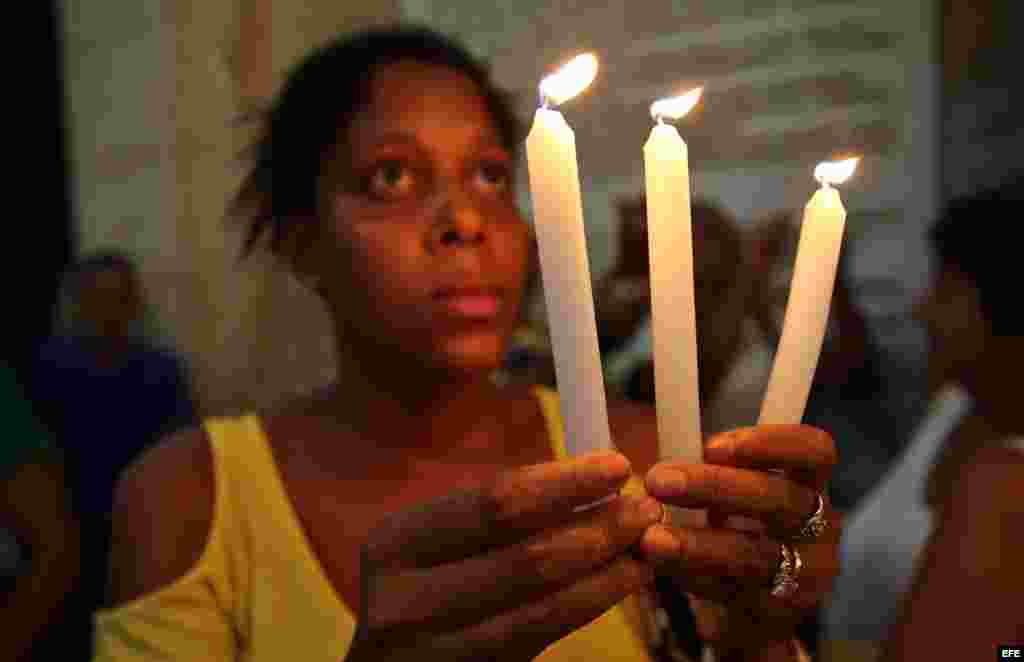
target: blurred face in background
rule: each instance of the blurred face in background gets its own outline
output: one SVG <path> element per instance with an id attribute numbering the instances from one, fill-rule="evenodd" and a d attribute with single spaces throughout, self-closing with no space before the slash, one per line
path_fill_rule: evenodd
<path id="1" fill-rule="evenodd" d="M 789 212 L 781 212 L 763 221 L 754 230 L 751 237 L 753 258 L 756 263 L 756 277 L 764 279 L 760 295 L 764 299 L 758 303 L 767 307 L 776 335 L 781 334 L 792 276 L 796 250 L 799 239 L 799 230 Z"/>
<path id="2" fill-rule="evenodd" d="M 631 200 L 622 202 L 619 207 L 620 227 L 620 249 L 619 266 L 621 271 L 626 275 L 641 277 L 648 277 L 649 259 L 648 236 L 645 207 L 642 202 Z"/>
<path id="3" fill-rule="evenodd" d="M 980 293 L 969 277 L 952 264 L 943 264 L 935 276 L 929 293 L 915 310 L 916 317 L 927 326 L 929 338 L 929 383 L 933 390 L 954 381 L 971 390 L 975 383 L 978 362 L 985 349 L 988 326 L 981 304 Z"/>
<path id="4" fill-rule="evenodd" d="M 703 357 L 718 361 L 729 358 L 725 355 L 732 351 L 748 312 L 750 281 L 743 258 L 739 235 L 720 225 L 718 221 L 705 219 L 705 212 L 695 206 L 693 227 L 694 247 L 694 278 L 696 317 L 699 347 Z"/>
<path id="5" fill-rule="evenodd" d="M 344 340 L 364 356 L 415 357 L 416 362 L 449 372 L 492 370 L 500 365 L 509 338 L 518 321 L 529 253 L 529 230 L 515 203 L 512 178 L 513 163 L 484 100 L 474 82 L 453 69 L 404 60 L 375 70 L 369 103 L 355 117 L 327 169 L 321 184 L 321 235 L 313 242 L 306 270 L 316 276 Z"/>
<path id="6" fill-rule="evenodd" d="M 142 317 L 142 299 L 139 285 L 133 272 L 126 268 L 109 268 L 82 274 L 79 278 L 77 305 L 79 321 L 86 332 L 94 336 L 114 340 L 120 340 L 130 337 Z"/>

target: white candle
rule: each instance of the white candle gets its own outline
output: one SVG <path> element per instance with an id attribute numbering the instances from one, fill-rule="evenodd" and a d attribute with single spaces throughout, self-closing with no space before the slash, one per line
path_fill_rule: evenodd
<path id="1" fill-rule="evenodd" d="M 699 100 L 701 92 L 700 87 L 682 96 L 656 101 L 650 111 L 657 121 L 643 149 L 644 155 L 646 199 L 652 305 L 652 336 L 658 435 L 660 458 L 699 462 L 702 458 L 694 288 L 694 262 L 687 146 L 675 128 L 661 122 L 664 117 L 676 119 L 686 114 Z"/>
<path id="2" fill-rule="evenodd" d="M 819 164 L 814 175 L 822 185 L 806 205 L 781 336 L 758 424 L 796 424 L 802 419 L 821 349 L 827 323 L 845 223 L 846 213 L 838 192 L 832 185 L 841 183 L 852 175 L 859 159 L 848 159 L 843 161 Z"/>
<path id="3" fill-rule="evenodd" d="M 544 79 L 540 85 L 543 107 L 537 110 L 526 144 L 529 178 L 535 228 L 567 448 L 570 456 L 612 448 L 598 342 L 590 273 L 587 255 L 574 135 L 561 113 L 549 107 L 570 99 L 587 87 L 596 75 L 597 61 L 593 55 L 585 54 L 578 57 L 554 74 Z"/>

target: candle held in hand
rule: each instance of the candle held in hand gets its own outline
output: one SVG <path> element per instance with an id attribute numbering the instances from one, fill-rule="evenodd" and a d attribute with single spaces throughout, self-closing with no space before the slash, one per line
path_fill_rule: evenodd
<path id="1" fill-rule="evenodd" d="M 843 161 L 820 164 L 814 174 L 822 186 L 812 197 L 805 210 L 780 341 L 759 419 L 759 424 L 796 424 L 802 419 L 823 342 L 836 275 L 846 215 L 839 193 L 832 185 L 841 183 L 853 174 L 859 159 L 848 159 Z"/>
<path id="2" fill-rule="evenodd" d="M 652 310 L 652 336 L 659 451 L 661 458 L 700 462 L 702 457 L 694 287 L 694 265 L 688 157 L 687 146 L 675 128 L 663 123 L 663 118 L 678 119 L 696 105 L 702 90 L 698 88 L 682 96 L 656 101 L 650 109 L 657 122 L 643 148 L 644 160 Z"/>
<path id="3" fill-rule="evenodd" d="M 597 62 L 593 55 L 586 54 L 576 58 L 560 70 L 542 81 L 540 88 L 543 107 L 537 110 L 526 144 L 531 197 L 541 270 L 567 447 L 571 456 L 612 448 L 596 327 L 594 306 L 586 245 L 574 134 L 560 112 L 549 107 L 573 97 L 587 87 L 596 74 Z"/>

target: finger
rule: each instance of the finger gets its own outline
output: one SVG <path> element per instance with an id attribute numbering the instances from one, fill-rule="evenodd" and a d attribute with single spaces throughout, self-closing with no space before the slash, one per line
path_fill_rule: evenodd
<path id="1" fill-rule="evenodd" d="M 823 430 L 805 425 L 763 425 L 755 427 L 743 428 L 715 435 L 704 446 L 704 461 L 709 463 L 754 469 L 779 469 L 791 474 L 796 479 L 819 491 L 823 490 L 837 461 L 835 445 L 830 435 Z"/>
<path id="2" fill-rule="evenodd" d="M 586 512 L 569 526 L 542 534 L 519 544 L 493 551 L 487 555 L 429 568 L 417 568 L 374 576 L 369 594 L 372 602 L 366 606 L 375 632 L 419 631 L 426 628 L 436 631 L 450 631 L 479 621 L 488 616 L 556 592 L 611 562 L 639 540 L 647 527 L 661 520 L 664 510 L 660 503 L 648 497 L 619 497 L 612 502 Z"/>
<path id="3" fill-rule="evenodd" d="M 775 548 L 775 562 L 764 566 L 764 573 L 753 572 L 742 574 L 728 569 L 721 573 L 724 563 L 702 564 L 694 571 L 688 562 L 665 560 L 659 562 L 659 570 L 671 576 L 680 590 L 692 593 L 705 599 L 724 604 L 731 604 L 738 599 L 750 600 L 755 599 L 761 604 L 773 605 L 777 609 L 787 605 L 793 608 L 805 610 L 821 603 L 831 590 L 840 569 L 834 543 L 823 542 L 794 547 L 801 557 L 802 567 L 796 578 L 798 589 L 794 594 L 781 598 L 771 594 L 772 584 L 778 571 L 782 556 L 780 543 L 769 539 L 763 551 L 767 558 L 770 548 Z M 721 546 L 717 553 L 728 554 L 727 546 Z M 665 541 L 659 541 L 659 545 L 666 547 Z"/>
<path id="4" fill-rule="evenodd" d="M 685 591 L 704 600 L 718 604 L 732 606 L 738 603 L 762 605 L 765 609 L 777 610 L 793 610 L 805 612 L 821 604 L 824 594 L 807 579 L 800 581 L 797 590 L 793 593 L 784 597 L 772 595 L 770 587 L 748 585 L 738 581 L 725 580 L 710 576 L 689 576 L 679 579 L 680 588 Z"/>
<path id="5" fill-rule="evenodd" d="M 574 508 L 594 502 L 616 492 L 630 476 L 630 462 L 620 453 L 596 453 L 567 461 L 544 463 L 506 472 L 482 489 L 460 491 L 415 508 L 391 515 L 372 531 L 365 548 L 365 559 L 376 567 L 427 567 L 468 557 L 491 547 L 521 539 L 570 515 Z"/>
<path id="6" fill-rule="evenodd" d="M 672 462 L 658 464 L 647 474 L 646 485 L 648 494 L 666 503 L 683 508 L 704 508 L 714 513 L 716 522 L 729 515 L 745 516 L 763 521 L 768 528 L 782 537 L 795 535 L 817 509 L 818 499 L 815 491 L 781 475 L 720 465 Z"/>
<path id="7" fill-rule="evenodd" d="M 780 543 L 766 536 L 725 529 L 703 529 L 676 527 L 659 524 L 649 528 L 641 539 L 640 549 L 644 557 L 658 564 L 660 568 L 677 577 L 698 576 L 705 575 L 718 579 L 735 580 L 743 587 L 762 589 L 770 586 L 778 570 L 781 558 Z"/>
<path id="8" fill-rule="evenodd" d="M 444 654 L 440 659 L 474 660 L 483 659 L 530 659 L 555 641 L 586 625 L 629 596 L 651 585 L 654 580 L 653 570 L 648 564 L 623 556 L 598 572 L 542 600 L 505 613 L 456 634 L 443 636 L 432 642 L 431 651 Z"/>

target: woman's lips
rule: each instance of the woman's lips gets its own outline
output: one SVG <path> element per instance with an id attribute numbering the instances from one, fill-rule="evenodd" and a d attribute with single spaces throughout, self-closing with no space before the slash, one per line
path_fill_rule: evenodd
<path id="1" fill-rule="evenodd" d="M 490 319 L 496 317 L 501 312 L 503 297 L 498 291 L 489 289 L 455 289 L 453 290 L 443 290 L 437 293 L 435 297 L 449 313 L 459 317 L 474 319 Z"/>

